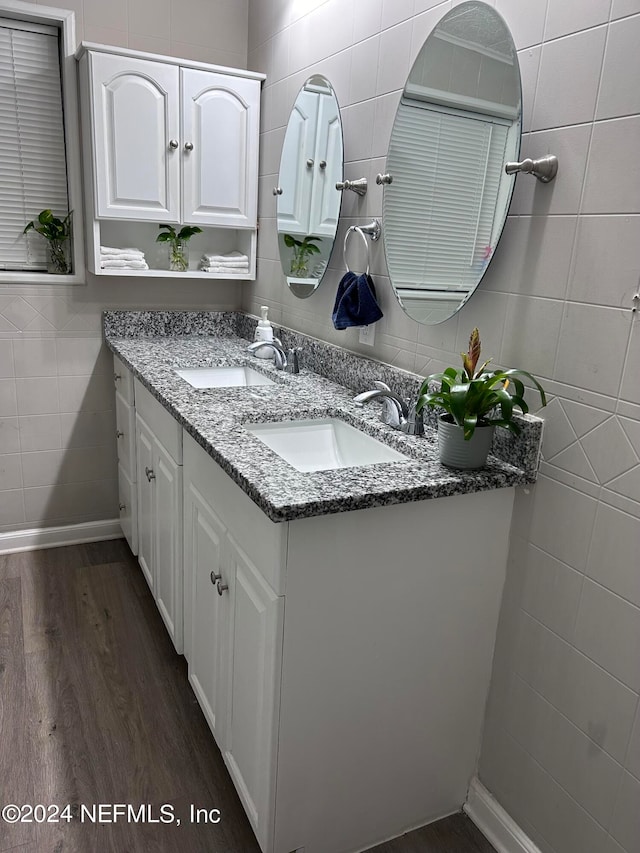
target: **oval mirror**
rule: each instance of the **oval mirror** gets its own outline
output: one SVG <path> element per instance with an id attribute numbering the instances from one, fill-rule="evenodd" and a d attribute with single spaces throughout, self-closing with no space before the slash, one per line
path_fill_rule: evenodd
<path id="1" fill-rule="evenodd" d="M 420 323 L 435 324 L 450 318 L 469 298 L 481 280 L 493 256 L 505 222 L 515 180 L 504 172 L 505 162 L 518 159 L 521 133 L 521 85 L 516 49 L 506 23 L 492 7 L 474 0 L 458 5 L 441 19 L 422 47 L 408 77 L 392 130 L 386 168 L 392 182 L 384 187 L 383 207 L 384 243 L 390 278 L 399 302 L 407 314 Z"/>
<path id="2" fill-rule="evenodd" d="M 317 289 L 326 271 L 336 235 L 342 195 L 334 185 L 343 178 L 343 139 L 339 106 L 333 89 L 329 81 L 321 75 L 314 75 L 306 81 L 298 94 L 290 115 L 284 139 L 277 187 L 274 191 L 277 198 L 277 226 L 279 251 L 283 272 L 291 291 L 300 298 L 307 298 Z"/>

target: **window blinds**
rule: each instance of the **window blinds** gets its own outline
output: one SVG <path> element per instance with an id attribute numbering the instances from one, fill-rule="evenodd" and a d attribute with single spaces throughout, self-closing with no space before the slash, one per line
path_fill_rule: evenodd
<path id="1" fill-rule="evenodd" d="M 24 226 L 47 207 L 63 219 L 68 211 L 68 201 L 58 38 L 58 29 L 0 19 L 0 183 L 0 270 L 41 270 L 46 268 L 46 241 L 37 234 L 23 235 Z"/>
<path id="2" fill-rule="evenodd" d="M 429 290 L 465 293 L 475 286 L 488 257 L 493 251 L 493 222 L 509 125 L 483 116 L 457 115 L 450 111 L 403 101 L 400 107 L 389 156 L 390 170 L 394 177 L 393 184 L 386 189 L 384 199 L 384 216 L 388 264 L 394 285 L 402 298 L 403 291 Z"/>

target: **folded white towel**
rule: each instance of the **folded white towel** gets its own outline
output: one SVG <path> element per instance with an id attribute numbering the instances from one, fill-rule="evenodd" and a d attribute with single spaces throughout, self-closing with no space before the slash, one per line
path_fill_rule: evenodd
<path id="1" fill-rule="evenodd" d="M 231 268 L 218 265 L 207 265 L 205 266 L 201 266 L 201 270 L 210 273 L 223 273 L 229 275 L 240 275 L 244 273 L 249 274 L 249 269 L 248 265 L 241 267 L 237 267 Z"/>
<path id="2" fill-rule="evenodd" d="M 206 267 L 210 266 L 215 267 L 219 269 L 226 270 L 230 272 L 239 271 L 246 269 L 248 269 L 248 263 L 228 264 L 222 264 L 213 262 L 201 261 L 201 266 Z"/>
<path id="3" fill-rule="evenodd" d="M 247 255 L 243 254 L 238 251 L 234 251 L 227 254 L 218 254 L 204 253 L 202 257 L 203 261 L 214 264 L 228 263 L 230 264 L 241 263 L 248 264 L 249 259 Z"/>
<path id="4" fill-rule="evenodd" d="M 100 246 L 100 252 L 102 256 L 107 255 L 134 255 L 138 258 L 144 258 L 144 253 L 140 250 L 136 248 L 121 248 Z"/>
<path id="5" fill-rule="evenodd" d="M 145 257 L 143 253 L 137 254 L 132 253 L 128 254 L 101 254 L 101 261 L 123 261 L 127 262 L 131 261 L 136 262 L 145 261 Z"/>
<path id="6" fill-rule="evenodd" d="M 122 260 L 105 260 L 101 262 L 101 268 L 106 269 L 128 269 L 145 270 L 149 269 L 148 264 L 143 260 L 128 261 Z"/>

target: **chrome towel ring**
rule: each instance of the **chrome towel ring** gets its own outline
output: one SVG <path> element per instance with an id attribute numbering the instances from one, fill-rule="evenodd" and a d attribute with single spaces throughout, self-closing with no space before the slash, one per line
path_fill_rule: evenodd
<path id="1" fill-rule="evenodd" d="M 381 226 L 378 219 L 375 219 L 367 225 L 359 226 L 352 225 L 347 229 L 344 240 L 343 247 L 343 260 L 346 270 L 350 271 L 349 265 L 347 261 L 347 249 L 349 238 L 352 233 L 358 233 L 364 242 L 367 260 L 366 273 L 368 276 L 370 269 L 370 245 L 367 236 L 374 242 L 379 239 L 381 232 Z"/>

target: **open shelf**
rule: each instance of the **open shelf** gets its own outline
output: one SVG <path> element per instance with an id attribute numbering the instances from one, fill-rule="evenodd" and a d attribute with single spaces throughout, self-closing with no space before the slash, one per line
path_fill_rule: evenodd
<path id="1" fill-rule="evenodd" d="M 91 272 L 98 276 L 149 278 L 192 278 L 218 280 L 254 280 L 256 275 L 256 229 L 222 228 L 203 227 L 203 232 L 192 237 L 189 242 L 189 270 L 185 272 L 169 271 L 169 249 L 167 243 L 155 243 L 159 223 L 116 220 L 93 220 L 92 244 L 89 248 L 88 266 Z M 103 270 L 100 266 L 100 245 L 117 248 L 136 248 L 143 251 L 150 270 L 141 270 L 121 268 Z M 249 257 L 249 272 L 210 273 L 198 269 L 203 253 L 225 254 L 233 251 L 239 251 Z M 183 226 L 175 225 L 177 231 Z"/>

